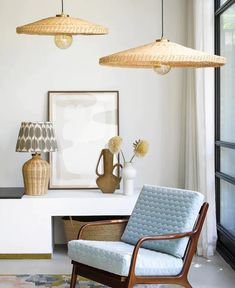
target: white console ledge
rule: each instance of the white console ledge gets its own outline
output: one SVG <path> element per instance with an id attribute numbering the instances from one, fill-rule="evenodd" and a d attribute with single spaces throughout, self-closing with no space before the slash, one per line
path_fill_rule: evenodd
<path id="1" fill-rule="evenodd" d="M 1 229 L 0 246 L 0 254 L 4 255 L 17 254 L 52 254 L 53 247 L 52 230 L 52 216 L 103 216 L 108 215 L 112 216 L 121 215 L 130 215 L 133 209 L 141 189 L 136 189 L 135 194 L 131 196 L 127 196 L 123 195 L 122 191 L 118 191 L 112 194 L 105 194 L 97 190 L 49 190 L 47 195 L 39 196 L 30 196 L 24 195 L 22 199 L 0 199 L 0 225 Z"/>

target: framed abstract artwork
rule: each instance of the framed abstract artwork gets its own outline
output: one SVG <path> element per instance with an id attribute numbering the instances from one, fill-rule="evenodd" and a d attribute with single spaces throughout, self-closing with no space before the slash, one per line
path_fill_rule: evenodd
<path id="1" fill-rule="evenodd" d="M 95 172 L 98 159 L 101 151 L 107 144 L 109 138 L 119 134 L 119 95 L 118 91 L 48 91 L 49 107 L 49 119 L 53 124 L 58 145 L 58 152 L 50 154 L 51 174 L 49 188 L 52 189 L 98 189 L 96 182 L 97 177 Z"/>

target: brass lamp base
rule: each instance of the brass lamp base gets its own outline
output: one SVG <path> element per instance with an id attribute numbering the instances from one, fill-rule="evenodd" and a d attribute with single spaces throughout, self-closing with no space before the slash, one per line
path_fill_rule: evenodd
<path id="1" fill-rule="evenodd" d="M 40 154 L 33 154 L 31 159 L 24 164 L 22 169 L 23 173 L 25 192 L 26 195 L 37 196 L 47 194 L 50 174 L 50 167 L 49 163 L 41 158 Z"/>

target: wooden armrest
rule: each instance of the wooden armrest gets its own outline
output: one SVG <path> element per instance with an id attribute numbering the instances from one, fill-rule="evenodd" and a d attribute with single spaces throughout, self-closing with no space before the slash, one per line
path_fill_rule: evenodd
<path id="1" fill-rule="evenodd" d="M 133 251 L 131 262 L 129 275 L 133 274 L 134 276 L 135 272 L 135 267 L 138 254 L 139 250 L 140 249 L 143 242 L 148 241 L 170 240 L 188 237 L 194 237 L 197 233 L 197 229 L 194 230 L 189 232 L 181 233 L 164 234 L 162 235 L 144 236 L 138 240 Z"/>
<path id="2" fill-rule="evenodd" d="M 142 243 L 146 241 L 161 240 L 170 240 L 182 238 L 187 237 L 192 237 L 198 232 L 195 230 L 193 231 L 181 233 L 167 234 L 160 235 L 146 236 L 145 236 L 139 239 L 135 246 L 141 246 Z"/>
<path id="3" fill-rule="evenodd" d="M 79 232 L 78 235 L 77 239 L 82 239 L 82 235 L 87 228 L 94 226 L 107 225 L 122 224 L 126 224 L 128 223 L 128 219 L 117 219 L 113 220 L 106 220 L 94 221 L 90 223 L 85 224 L 81 227 Z"/>

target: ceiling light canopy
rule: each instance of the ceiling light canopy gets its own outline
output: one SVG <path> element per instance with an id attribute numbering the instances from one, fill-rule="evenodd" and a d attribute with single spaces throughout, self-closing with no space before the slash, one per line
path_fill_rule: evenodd
<path id="1" fill-rule="evenodd" d="M 22 26 L 16 28 L 16 33 L 21 34 L 55 36 L 55 42 L 58 47 L 64 49 L 69 47 L 72 43 L 72 35 L 101 35 L 108 34 L 108 29 L 100 25 L 84 20 L 76 18 L 71 17 L 64 13 L 64 9 L 63 0 L 62 0 L 62 10 L 61 14 L 54 16 L 56 17 L 51 17 L 47 18 Z"/>
<path id="2" fill-rule="evenodd" d="M 163 37 L 163 0 L 162 1 L 162 38 L 152 43 L 130 49 L 107 56 L 100 59 L 99 63 L 102 65 L 126 68 L 153 68 L 156 73 L 163 75 L 169 72 L 171 68 L 178 67 L 184 68 L 185 67 L 192 67 L 196 68 L 203 67 L 218 67 L 224 65 L 226 61 L 224 57 L 213 55 L 200 51 L 186 47 L 170 41 Z"/>

